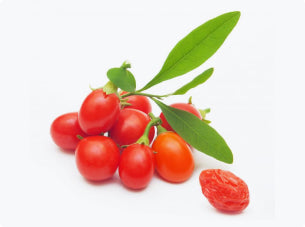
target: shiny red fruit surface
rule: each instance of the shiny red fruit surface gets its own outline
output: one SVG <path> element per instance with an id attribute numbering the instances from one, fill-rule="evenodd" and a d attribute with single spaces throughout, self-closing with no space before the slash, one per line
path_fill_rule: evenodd
<path id="1" fill-rule="evenodd" d="M 120 161 L 119 168 L 119 175 L 122 182 L 126 187 L 133 189 L 142 189 L 146 187 L 149 183 L 153 175 L 154 171 L 153 150 L 149 147 L 145 145 L 137 144 L 132 144 L 123 150 Z"/>
<path id="2" fill-rule="evenodd" d="M 125 109 L 121 110 L 117 120 L 109 132 L 109 136 L 120 146 L 125 145 L 129 145 L 135 143 L 143 134 L 147 125 L 150 121 L 150 117 L 148 115 L 141 111 L 134 109 Z M 155 132 L 155 128 L 153 126 L 150 130 L 149 134 L 149 138 L 150 142 L 153 140 Z"/>
<path id="3" fill-rule="evenodd" d="M 119 162 L 120 154 L 119 149 L 115 143 L 111 138 L 103 136 L 91 136 L 81 140 L 77 146 L 75 155 L 77 167 L 82 176 L 87 179 L 93 181 L 100 181 L 105 180 L 113 176 L 118 166 Z"/>
<path id="4" fill-rule="evenodd" d="M 73 112 L 71 113 L 67 113 L 62 115 L 58 117 L 52 122 L 50 131 L 52 139 L 56 145 L 65 150 L 69 150 L 74 151 L 76 148 L 80 140 L 77 138 L 77 134 L 83 137 L 87 136 L 85 132 L 82 131 L 79 125 L 78 120 L 78 114 L 77 112 Z"/>
<path id="5" fill-rule="evenodd" d="M 116 94 L 111 94 L 107 95 L 102 89 L 96 89 L 89 94 L 83 102 L 80 109 L 79 114 L 79 124 L 83 131 L 89 135 L 99 135 L 108 131 L 112 127 L 116 120 L 120 111 L 120 101 Z"/>

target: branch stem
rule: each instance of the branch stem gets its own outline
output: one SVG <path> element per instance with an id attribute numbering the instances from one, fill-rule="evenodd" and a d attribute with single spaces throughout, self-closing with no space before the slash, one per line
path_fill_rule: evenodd
<path id="1" fill-rule="evenodd" d="M 170 96 L 172 94 L 162 95 L 157 95 L 145 93 L 134 91 L 136 92 L 130 92 L 120 96 L 123 98 L 133 95 L 137 95 L 144 96 L 152 98 L 155 98 L 162 99 L 162 98 Z"/>

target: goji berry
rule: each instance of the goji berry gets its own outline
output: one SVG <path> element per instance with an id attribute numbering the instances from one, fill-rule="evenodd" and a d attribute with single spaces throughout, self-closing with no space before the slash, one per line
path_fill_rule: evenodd
<path id="1" fill-rule="evenodd" d="M 202 188 L 202 192 L 211 204 L 213 206 L 217 209 L 228 212 L 240 212 L 248 206 L 249 202 L 249 192 L 247 184 L 241 179 L 229 171 L 225 171 L 220 169 L 209 169 L 201 172 L 199 179 Z"/>

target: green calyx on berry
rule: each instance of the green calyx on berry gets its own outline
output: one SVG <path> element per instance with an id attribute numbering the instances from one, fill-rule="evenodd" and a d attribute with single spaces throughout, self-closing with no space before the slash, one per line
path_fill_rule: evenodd
<path id="1" fill-rule="evenodd" d="M 208 124 L 212 122 L 211 121 L 206 119 L 205 118 L 207 113 L 210 113 L 210 108 L 209 108 L 202 110 L 203 109 L 199 109 L 199 111 L 202 117 L 202 121 Z"/>
<path id="2" fill-rule="evenodd" d="M 102 89 L 104 87 L 100 87 L 94 88 L 90 85 L 89 86 L 90 90 L 93 91 L 94 91 L 98 89 Z"/>
<path id="3" fill-rule="evenodd" d="M 76 135 L 76 137 L 80 140 L 84 139 L 84 137 L 80 135 Z"/>
<path id="4" fill-rule="evenodd" d="M 202 121 L 208 124 L 209 124 L 211 123 L 212 122 L 206 119 L 205 118 L 207 113 L 210 113 L 210 108 L 206 108 L 208 109 L 198 109 L 202 117 Z M 190 96 L 188 100 L 188 104 L 193 105 L 192 98 L 192 96 Z"/>
<path id="5" fill-rule="evenodd" d="M 130 106 L 133 104 L 129 103 L 128 104 L 128 99 L 120 98 L 121 107 L 124 108 L 126 106 Z"/>
<path id="6" fill-rule="evenodd" d="M 117 94 L 117 90 L 118 88 L 113 82 L 109 81 L 103 86 L 103 90 L 107 95 L 110 94 L 114 93 Z"/>

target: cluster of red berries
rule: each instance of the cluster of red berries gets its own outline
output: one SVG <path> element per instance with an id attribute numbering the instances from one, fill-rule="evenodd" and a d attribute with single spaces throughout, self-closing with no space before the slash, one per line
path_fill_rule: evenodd
<path id="1" fill-rule="evenodd" d="M 81 106 L 79 112 L 69 113 L 60 116 L 54 120 L 51 126 L 51 135 L 55 143 L 64 150 L 75 150 L 75 157 L 78 170 L 83 177 L 91 181 L 101 181 L 111 178 L 118 168 L 119 176 L 123 184 L 130 189 L 143 189 L 148 185 L 155 171 L 165 180 L 171 182 L 183 182 L 190 178 L 194 169 L 194 159 L 190 147 L 170 126 L 162 113 L 158 119 L 151 114 L 151 105 L 147 97 L 139 95 L 132 95 L 125 98 L 121 97 L 128 92 L 107 94 L 102 88 L 94 90 L 86 97 Z M 218 172 L 209 172 L 203 171 L 200 177 L 200 181 L 204 195 L 208 198 L 212 205 L 219 209 L 229 211 L 241 211 L 248 205 L 249 197 L 248 188 L 242 180 L 229 174 L 225 171 L 218 170 Z M 187 111 L 202 119 L 200 112 L 190 103 L 177 103 L 170 106 Z M 232 199 L 228 196 L 225 202 L 230 205 L 224 205 L 221 195 L 231 195 Z M 244 190 L 240 194 L 236 188 Z M 158 135 L 154 135 L 157 127 Z M 219 189 L 215 192 L 215 187 Z"/>
<path id="2" fill-rule="evenodd" d="M 112 177 L 118 166 L 120 178 L 125 186 L 134 189 L 141 189 L 146 187 L 153 175 L 155 169 L 165 180 L 172 182 L 182 182 L 188 179 L 192 174 L 194 167 L 193 155 L 189 146 L 179 135 L 175 133 L 162 114 L 153 120 L 149 114 L 151 111 L 151 105 L 147 97 L 139 95 L 133 95 L 123 99 L 115 93 L 107 94 L 101 89 L 96 89 L 89 94 L 83 102 L 79 112 L 65 114 L 59 117 L 52 123 L 51 130 L 51 134 L 54 141 L 61 149 L 75 150 L 76 161 L 79 172 L 88 180 L 99 181 Z M 171 106 L 188 111 L 194 114 L 199 118 L 202 118 L 199 111 L 191 104 L 185 103 L 178 103 Z M 155 127 L 161 123 L 160 117 L 162 120 L 163 131 L 159 125 L 159 134 L 155 139 Z M 149 122 L 157 122 L 148 126 Z M 145 134 L 145 128 L 149 133 Z M 138 141 L 141 137 L 144 141 Z M 126 91 L 119 94 L 124 95 Z M 149 140 L 145 142 L 146 136 Z M 108 134 L 106 137 L 104 133 Z"/>

